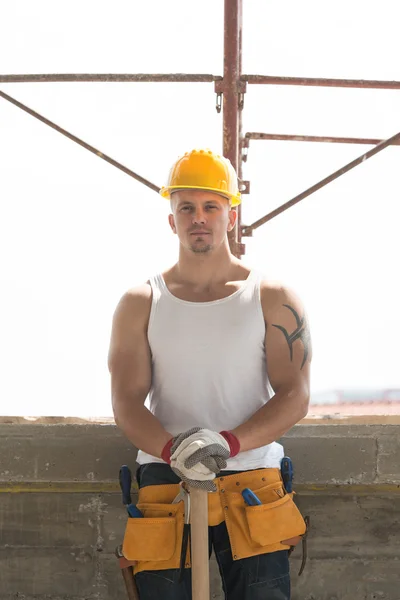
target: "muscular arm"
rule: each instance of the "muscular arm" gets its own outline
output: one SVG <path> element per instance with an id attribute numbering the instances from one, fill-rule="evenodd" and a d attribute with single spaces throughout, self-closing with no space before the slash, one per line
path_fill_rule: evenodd
<path id="1" fill-rule="evenodd" d="M 304 309 L 301 302 L 293 292 L 285 288 L 263 285 L 261 291 L 263 309 L 266 326 L 265 342 L 268 376 L 275 394 L 267 404 L 260 409 L 247 421 L 232 431 L 238 438 L 241 445 L 241 451 L 257 448 L 277 440 L 307 414 L 310 394 L 309 387 L 311 353 L 311 342 L 309 329 Z"/>
<path id="2" fill-rule="evenodd" d="M 114 313 L 108 359 L 108 365 L 111 376 L 112 405 L 116 424 L 133 445 L 142 450 L 160 458 L 163 447 L 172 436 L 164 429 L 159 421 L 144 405 L 151 386 L 151 354 L 147 338 L 147 327 L 151 303 L 151 291 L 148 285 L 144 285 L 126 293 L 121 299 Z"/>

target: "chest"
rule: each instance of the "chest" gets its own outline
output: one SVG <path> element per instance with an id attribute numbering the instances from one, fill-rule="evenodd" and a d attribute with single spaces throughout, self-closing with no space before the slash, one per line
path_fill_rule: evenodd
<path id="1" fill-rule="evenodd" d="M 166 301 L 158 306 L 151 323 L 149 331 L 149 340 L 154 359 L 173 364 L 185 364 L 187 360 L 208 368 L 217 365 L 221 367 L 232 361 L 237 362 L 244 354 L 251 355 L 258 354 L 263 352 L 265 338 L 265 323 L 261 312 L 257 307 L 238 302 L 233 303 L 229 301 L 210 306 L 200 303 L 196 305 L 178 305 Z"/>
<path id="2" fill-rule="evenodd" d="M 191 287 L 183 285 L 170 283 L 168 287 L 172 295 L 181 300 L 197 303 L 204 303 L 224 299 L 232 295 L 240 289 L 244 282 L 242 281 L 236 281 L 234 282 L 229 282 L 225 284 L 204 289 Z"/>

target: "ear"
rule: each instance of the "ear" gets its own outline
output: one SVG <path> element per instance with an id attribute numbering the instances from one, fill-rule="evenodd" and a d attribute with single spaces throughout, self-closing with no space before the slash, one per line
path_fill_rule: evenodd
<path id="1" fill-rule="evenodd" d="M 234 227 L 236 223 L 237 219 L 237 212 L 236 210 L 231 208 L 229 211 L 228 218 L 229 218 L 229 222 L 228 226 L 227 231 L 231 231 Z"/>
<path id="2" fill-rule="evenodd" d="M 175 224 L 174 216 L 173 214 L 169 214 L 168 217 L 169 224 L 174 234 L 178 233 L 177 232 Z"/>

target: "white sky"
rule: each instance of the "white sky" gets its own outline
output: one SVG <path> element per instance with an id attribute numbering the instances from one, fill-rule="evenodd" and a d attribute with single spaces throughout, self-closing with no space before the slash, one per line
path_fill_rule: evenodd
<path id="1" fill-rule="evenodd" d="M 112 313 L 125 290 L 176 261 L 177 243 L 167 224 L 168 204 L 146 187 L 0 98 L 1 250 L 0 293 L 0 414 L 9 415 L 111 416 L 109 376 L 106 364 Z M 295 289 L 302 298 L 310 317 L 314 350 L 312 392 L 341 387 L 399 387 L 400 291 L 398 273 L 399 168 L 400 148 L 392 146 L 259 229 L 246 241 L 245 261 Z M 222 74 L 223 46 L 223 0 L 77 1 L 61 2 L 22 0 L 0 4 L 0 73 L 102 73 L 177 72 Z M 183 152 L 197 146 L 222 147 L 222 115 L 216 113 L 213 84 L 40 84 L 0 84 L 4 91 L 160 186 L 164 183 L 171 163 Z M 273 2 L 266 0 L 244 0 L 243 72 L 273 75 L 400 80 L 398 53 L 398 3 L 394 0 L 369 1 L 343 0 L 328 4 L 312 0 Z M 400 130 L 399 109 L 400 91 L 286 87 L 248 86 L 243 117 L 244 131 L 387 138 Z M 243 199 L 243 220 L 247 225 L 370 148 L 365 146 L 252 141 L 243 177 L 251 181 L 251 194 Z"/>

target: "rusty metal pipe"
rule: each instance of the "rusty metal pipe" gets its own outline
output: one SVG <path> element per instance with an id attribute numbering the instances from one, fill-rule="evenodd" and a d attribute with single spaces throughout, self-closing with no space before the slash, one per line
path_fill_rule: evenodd
<path id="1" fill-rule="evenodd" d="M 337 137 L 329 136 L 292 135 L 288 134 L 274 134 L 266 133 L 250 132 L 245 134 L 245 140 L 263 140 L 286 141 L 313 142 L 345 143 L 350 144 L 361 144 L 376 145 L 383 141 L 382 139 L 370 138 Z M 392 145 L 400 145 L 400 140 L 396 140 Z"/>
<path id="2" fill-rule="evenodd" d="M 316 78 L 284 77 L 261 75 L 242 75 L 241 80 L 251 84 L 285 85 L 298 86 L 336 87 L 371 89 L 400 89 L 400 81 L 359 80 L 355 79 L 338 79 Z"/>
<path id="3" fill-rule="evenodd" d="M 237 172 L 239 180 L 243 180 L 243 158 L 241 150 L 243 127 L 244 90 L 242 90 L 240 100 L 238 96 L 238 153 L 237 155 L 238 159 Z M 242 70 L 242 35 L 243 13 L 243 0 L 239 0 L 238 7 L 238 73 L 239 81 Z M 242 242 L 242 207 L 240 203 L 237 208 L 237 222 L 236 227 L 237 231 L 236 238 L 237 238 L 236 255 L 239 258 L 245 254 L 245 246 Z"/>
<path id="4" fill-rule="evenodd" d="M 239 121 L 238 96 L 239 68 L 239 0 L 224 0 L 224 74 L 222 82 L 223 102 L 223 155 L 230 160 L 237 173 L 238 171 Z M 238 238 L 238 228 L 236 225 L 233 230 L 228 233 L 228 237 L 231 250 L 234 255 L 238 257 L 238 250 L 237 246 Z"/>
<path id="5" fill-rule="evenodd" d="M 8 101 L 57 131 L 104 160 L 127 174 L 154 191 L 159 192 L 160 188 L 123 165 L 82 140 L 54 123 L 15 99 L 12 97 L 0 91 L 0 97 L 1 97 Z"/>
<path id="6" fill-rule="evenodd" d="M 202 83 L 220 81 L 222 77 L 209 74 L 181 74 L 176 74 L 20 74 L 0 75 L 0 83 L 26 83 L 49 82 L 146 82 L 173 82 L 180 83 L 187 82 L 194 83 L 198 82 Z"/>
<path id="7" fill-rule="evenodd" d="M 0 75 L 0 83 L 26 83 L 49 82 L 174 82 L 178 83 L 183 82 L 209 82 L 222 81 L 222 77 L 209 74 L 142 74 L 19 74 Z M 302 86 L 333 87 L 384 89 L 400 89 L 400 81 L 365 80 L 314 78 L 284 77 L 248 74 L 240 77 L 241 81 L 253 84 L 285 85 Z"/>
<path id="8" fill-rule="evenodd" d="M 390 138 L 380 143 L 372 149 L 344 166 L 319 182 L 284 204 L 274 210 L 249 226 L 242 227 L 242 236 L 250 236 L 254 230 L 272 219 L 313 193 L 350 170 L 389 146 L 400 140 L 400 132 Z"/>

